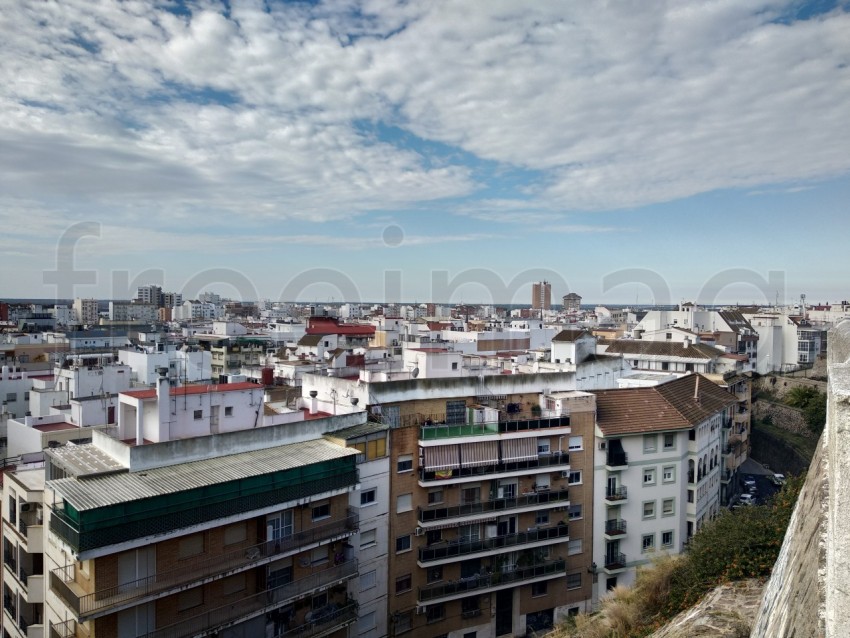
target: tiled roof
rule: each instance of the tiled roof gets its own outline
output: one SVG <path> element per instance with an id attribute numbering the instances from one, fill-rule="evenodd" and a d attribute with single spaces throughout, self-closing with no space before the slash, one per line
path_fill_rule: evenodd
<path id="1" fill-rule="evenodd" d="M 301 337 L 297 344 L 297 345 L 302 346 L 309 346 L 307 347 L 316 346 L 321 342 L 322 342 L 325 336 L 324 334 L 309 334 Z"/>
<path id="2" fill-rule="evenodd" d="M 699 374 L 686 376 L 654 387 L 593 391 L 597 398 L 597 422 L 605 437 L 632 434 L 689 429 L 729 406 L 734 405 L 737 401 L 736 397 Z M 698 393 L 698 400 L 693 397 Z"/>
<path id="3" fill-rule="evenodd" d="M 246 390 L 250 389 L 253 390 L 262 387 L 257 384 L 250 382 L 238 382 L 240 383 L 220 384 L 211 384 L 213 385 L 201 384 L 184 386 L 170 389 L 170 396 L 178 396 L 202 394 L 221 392 L 228 392 Z M 156 397 L 156 389 L 146 389 L 144 390 L 126 391 L 119 394 L 139 399 L 148 399 Z"/>
<path id="4" fill-rule="evenodd" d="M 590 336 L 590 333 L 585 330 L 577 329 L 564 329 L 552 338 L 552 341 L 565 342 L 573 342 L 580 338 Z"/>
<path id="5" fill-rule="evenodd" d="M 621 340 L 612 341 L 606 350 L 608 354 L 620 353 L 628 355 L 633 354 L 664 357 L 671 357 L 709 360 L 723 355 L 724 351 L 706 344 L 691 344 L 685 347 L 685 343 L 661 341 L 635 340 Z"/>

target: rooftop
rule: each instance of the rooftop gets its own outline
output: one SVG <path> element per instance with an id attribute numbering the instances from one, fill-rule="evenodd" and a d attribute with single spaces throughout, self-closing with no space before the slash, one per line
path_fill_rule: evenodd
<path id="1" fill-rule="evenodd" d="M 171 396 L 178 396 L 204 394 L 218 392 L 226 392 L 262 389 L 262 386 L 251 382 L 241 382 L 229 384 L 202 384 L 183 386 L 169 389 Z M 150 399 L 156 397 L 156 389 L 139 390 L 125 391 L 119 394 L 138 399 Z"/>

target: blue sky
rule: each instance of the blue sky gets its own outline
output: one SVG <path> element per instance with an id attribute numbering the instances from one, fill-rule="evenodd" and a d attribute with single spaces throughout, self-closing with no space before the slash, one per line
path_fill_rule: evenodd
<path id="1" fill-rule="evenodd" d="M 756 302 L 796 299 L 802 292 L 813 302 L 848 298 L 850 150 L 850 8 L 846 2 L 567 3 L 338 1 L 325 3 L 239 2 L 130 3 L 67 0 L 13 4 L 3 12 L 0 148 L 0 297 L 129 297 L 137 284 L 159 283 L 190 296 L 207 288 L 238 298 L 375 301 L 395 297 L 410 301 L 528 303 L 532 280 L 551 279 L 555 298 L 573 290 L 592 303 Z"/>

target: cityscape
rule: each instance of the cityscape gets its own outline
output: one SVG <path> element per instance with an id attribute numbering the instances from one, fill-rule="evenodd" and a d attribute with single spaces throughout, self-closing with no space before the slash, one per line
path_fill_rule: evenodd
<path id="1" fill-rule="evenodd" d="M 379 0 L 161 0 L 25 0 L 4 6 L 0 105 L 0 423 L 3 638 L 676 638 L 830 638 L 850 635 L 850 484 L 843 469 L 850 454 L 850 287 L 850 153 L 850 6 L 845 0 L 698 0 L 688 3 L 547 3 Z"/>

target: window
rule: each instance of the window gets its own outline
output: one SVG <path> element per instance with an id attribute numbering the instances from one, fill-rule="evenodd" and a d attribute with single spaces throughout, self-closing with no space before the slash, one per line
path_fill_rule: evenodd
<path id="1" fill-rule="evenodd" d="M 480 501 L 480 487 L 468 487 L 462 489 L 461 494 L 461 500 L 462 504 L 466 504 L 477 503 Z"/>
<path id="2" fill-rule="evenodd" d="M 446 402 L 446 424 L 464 424 L 466 421 L 466 404 L 465 400 L 454 400 Z"/>
<path id="3" fill-rule="evenodd" d="M 662 482 L 667 483 L 675 482 L 675 466 L 666 466 L 662 468 Z"/>
<path id="4" fill-rule="evenodd" d="M 643 445 L 644 453 L 653 453 L 657 451 L 657 436 L 654 434 L 645 434 L 643 437 Z"/>
<path id="5" fill-rule="evenodd" d="M 442 566 L 436 566 L 427 569 L 427 582 L 430 583 L 440 581 L 443 579 L 443 570 Z"/>
<path id="6" fill-rule="evenodd" d="M 377 578 L 376 570 L 371 570 L 360 575 L 359 582 L 360 590 L 363 591 L 371 588 L 376 586 L 376 582 Z"/>
<path id="7" fill-rule="evenodd" d="M 429 491 L 428 496 L 428 504 L 430 505 L 444 502 L 443 501 L 443 489 L 433 490 Z"/>
<path id="8" fill-rule="evenodd" d="M 675 499 L 671 498 L 662 500 L 662 516 L 670 516 L 674 515 L 675 511 Z"/>
<path id="9" fill-rule="evenodd" d="M 407 551 L 411 549 L 411 537 L 408 533 L 408 535 L 401 536 L 396 538 L 396 543 L 395 548 L 397 553 Z"/>
<path id="10" fill-rule="evenodd" d="M 457 370 L 458 368 L 458 363 L 456 362 L 452 362 L 451 367 L 452 370 Z"/>
<path id="11" fill-rule="evenodd" d="M 673 543 L 673 531 L 663 531 L 661 537 L 661 543 L 662 547 L 672 547 Z"/>
<path id="12" fill-rule="evenodd" d="M 6 397 L 6 401 L 10 402 L 14 402 L 17 401 L 17 394 L 13 392 L 11 393 L 7 393 Z"/>
<path id="13" fill-rule="evenodd" d="M 655 547 L 655 533 L 642 535 L 642 552 L 646 552 L 653 551 Z"/>
<path id="14" fill-rule="evenodd" d="M 581 588 L 582 574 L 580 573 L 568 574 L 566 578 L 566 585 L 568 590 L 571 589 Z"/>
<path id="15" fill-rule="evenodd" d="M 577 485 L 582 483 L 582 470 L 577 470 L 569 472 L 568 483 L 570 485 Z"/>
<path id="16" fill-rule="evenodd" d="M 224 413 L 225 417 L 232 417 L 233 415 L 233 407 L 231 406 L 225 406 Z"/>
<path id="17" fill-rule="evenodd" d="M 412 590 L 412 579 L 411 574 L 407 574 L 400 577 L 396 578 L 395 589 L 395 594 L 403 593 Z"/>
<path id="18" fill-rule="evenodd" d="M 569 511 L 568 516 L 569 520 L 576 520 L 582 518 L 582 504 L 571 504 L 569 507 Z"/>
<path id="19" fill-rule="evenodd" d="M 184 611 L 199 606 L 203 604 L 203 587 L 197 587 L 180 592 L 177 596 L 177 603 L 178 611 Z"/>
<path id="20" fill-rule="evenodd" d="M 224 531 L 224 544 L 229 545 L 245 541 L 247 538 L 247 530 L 245 522 L 241 522 L 227 526 Z"/>
<path id="21" fill-rule="evenodd" d="M 397 472 L 405 472 L 413 470 L 413 464 L 412 455 L 399 455 L 397 462 Z"/>
<path id="22" fill-rule="evenodd" d="M 201 410 L 194 410 L 193 413 L 194 420 L 201 420 L 203 417 L 203 411 Z"/>
<path id="23" fill-rule="evenodd" d="M 550 454 L 550 439 L 546 438 L 537 438 L 537 448 L 538 454 Z"/>
<path id="24" fill-rule="evenodd" d="M 645 468 L 643 471 L 643 485 L 647 486 L 650 485 L 654 485 L 656 482 L 656 468 Z"/>
<path id="25" fill-rule="evenodd" d="M 330 503 L 325 503 L 320 505 L 314 506 L 312 509 L 312 521 L 317 521 L 325 519 L 330 518 Z"/>
<path id="26" fill-rule="evenodd" d="M 181 538 L 178 544 L 178 559 L 183 559 L 203 553 L 205 550 L 205 537 L 203 533 L 199 533 L 187 537 Z"/>
<path id="27" fill-rule="evenodd" d="M 694 503 L 694 490 L 689 489 L 687 492 L 687 502 L 690 503 Z"/>
<path id="28" fill-rule="evenodd" d="M 570 436 L 568 446 L 569 444 L 569 451 L 579 451 L 583 449 L 583 436 Z"/>
<path id="29" fill-rule="evenodd" d="M 385 433 L 381 432 L 376 434 L 370 435 L 364 438 L 360 438 L 352 441 L 351 445 L 365 456 L 365 460 L 371 460 L 384 457 L 386 456 L 386 438 Z"/>
<path id="30" fill-rule="evenodd" d="M 549 524 L 549 511 L 545 510 L 543 511 L 538 511 L 535 516 L 535 525 L 539 525 L 541 526 Z"/>
<path id="31" fill-rule="evenodd" d="M 430 605 L 427 607 L 426 618 L 428 623 L 431 623 L 439 621 L 443 619 L 445 615 L 445 608 L 444 604 L 437 604 L 435 605 Z"/>
<path id="32" fill-rule="evenodd" d="M 407 512 L 412 510 L 412 494 L 408 493 L 397 496 L 397 513 Z"/>
<path id="33" fill-rule="evenodd" d="M 312 550 L 310 556 L 310 562 L 311 566 L 321 565 L 327 563 L 329 559 L 328 554 L 328 546 L 322 546 Z"/>
<path id="34" fill-rule="evenodd" d="M 29 399 L 30 393 L 29 391 L 25 391 L 23 397 L 24 401 L 28 401 Z M 117 371 L 120 372 L 124 372 L 121 370 Z"/>
<path id="35" fill-rule="evenodd" d="M 643 503 L 643 508 L 642 510 L 644 519 L 655 518 L 655 501 L 647 501 Z"/>
<path id="36" fill-rule="evenodd" d="M 676 435 L 673 433 L 665 433 L 663 436 L 663 448 L 665 451 L 674 450 L 676 446 Z"/>
<path id="37" fill-rule="evenodd" d="M 402 612 L 395 616 L 394 617 L 395 627 L 394 627 L 396 635 L 409 631 L 412 627 L 412 612 Z"/>
<path id="38" fill-rule="evenodd" d="M 376 529 L 361 531 L 360 536 L 360 548 L 365 549 L 376 545 Z"/>
<path id="39" fill-rule="evenodd" d="M 267 538 L 270 540 L 278 540 L 289 537 L 294 533 L 293 516 L 293 510 L 285 510 L 276 514 L 269 516 L 267 520 Z"/>
<path id="40" fill-rule="evenodd" d="M 246 590 L 246 572 L 241 572 L 228 577 L 222 580 L 222 592 L 225 596 L 234 594 Z"/>
<path id="41" fill-rule="evenodd" d="M 361 492 L 360 499 L 360 503 L 362 507 L 367 505 L 374 504 L 376 501 L 377 488 L 373 488 Z"/>
<path id="42" fill-rule="evenodd" d="M 570 556 L 574 555 L 581 554 L 583 550 L 582 545 L 582 539 L 570 539 L 568 543 L 568 549 L 567 554 Z"/>
<path id="43" fill-rule="evenodd" d="M 545 596 L 547 593 L 547 581 L 532 583 L 531 591 L 532 597 L 536 597 Z"/>
<path id="44" fill-rule="evenodd" d="M 436 529 L 434 530 L 428 530 L 427 532 L 426 541 L 428 545 L 431 545 L 442 541 L 442 529 Z"/>

